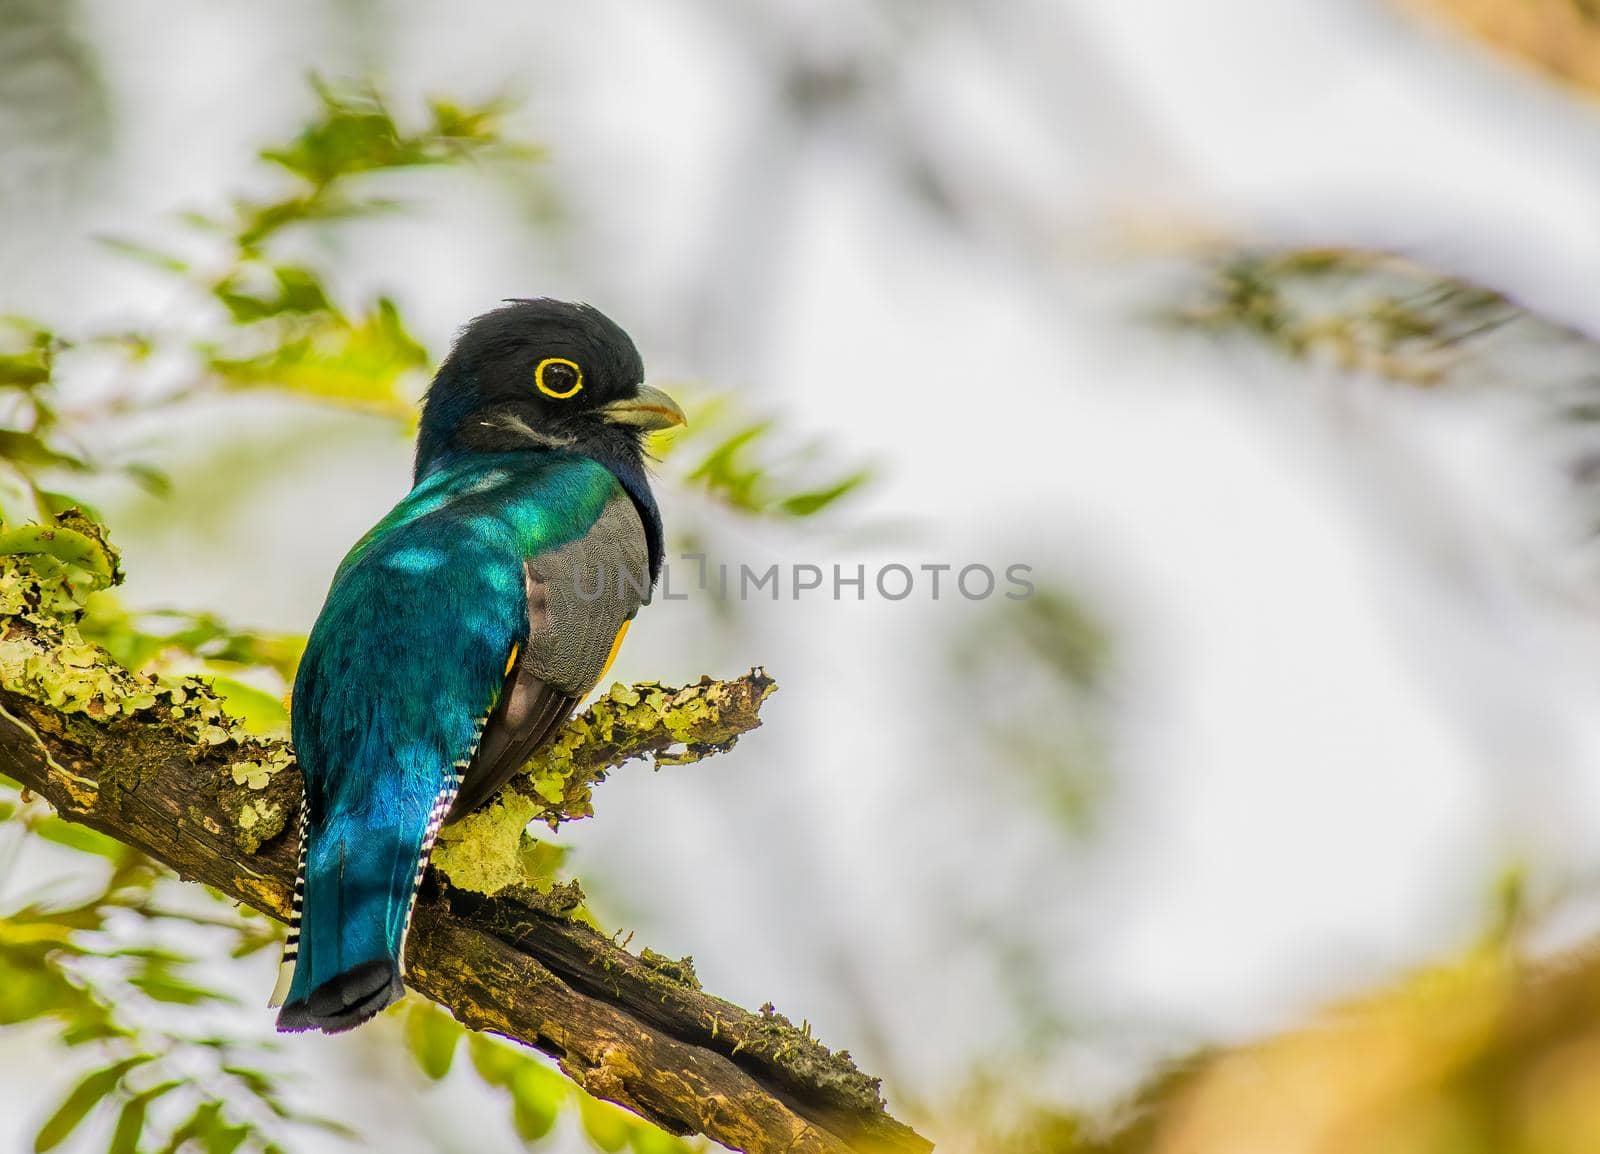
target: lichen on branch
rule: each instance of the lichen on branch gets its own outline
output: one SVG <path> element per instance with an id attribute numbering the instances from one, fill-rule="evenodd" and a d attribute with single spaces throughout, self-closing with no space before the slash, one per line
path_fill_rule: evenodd
<path id="1" fill-rule="evenodd" d="M 77 780 L 74 802 L 85 811 L 115 803 L 117 791 L 137 788 L 143 773 L 164 754 L 203 751 L 226 768 L 215 784 L 218 804 L 231 820 L 235 844 L 248 855 L 287 828 L 299 792 L 285 780 L 272 790 L 277 774 L 294 763 L 285 743 L 260 740 L 227 713 L 224 702 L 202 677 L 162 679 L 121 668 L 104 650 L 84 638 L 80 629 L 90 596 L 121 580 L 120 559 L 97 524 L 76 511 L 67 511 L 52 525 L 0 530 L 0 688 L 36 706 L 25 723 L 67 736 L 96 754 L 103 767 L 97 781 Z M 121 756 L 132 734 L 139 734 L 137 759 Z"/>
<path id="2" fill-rule="evenodd" d="M 760 724 L 759 710 L 777 683 L 758 668 L 740 677 L 725 682 L 703 677 L 699 682 L 676 689 L 656 683 L 614 684 L 591 707 L 570 721 L 560 735 L 511 781 L 494 802 L 442 832 L 432 863 L 456 888 L 489 895 L 529 882 L 525 861 L 534 843 L 525 830 L 534 821 L 543 821 L 553 829 L 563 822 L 592 814 L 592 787 L 605 779 L 610 770 L 630 760 L 651 757 L 657 766 L 687 764 L 731 748 L 739 737 Z"/>

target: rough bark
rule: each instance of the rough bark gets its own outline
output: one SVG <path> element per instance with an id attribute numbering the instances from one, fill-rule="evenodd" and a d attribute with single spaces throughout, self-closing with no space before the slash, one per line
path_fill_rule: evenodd
<path id="1" fill-rule="evenodd" d="M 568 1075 L 595 1096 L 618 1103 L 676 1134 L 698 1133 L 750 1154 L 927 1151 L 932 1145 L 886 1113 L 875 1080 L 767 1007 L 755 1014 L 700 991 L 690 963 L 631 953 L 569 914 L 577 897 L 564 886 L 543 894 L 515 884 L 471 893 L 434 872 L 425 883 L 407 950 L 408 984 L 449 1009 L 464 1025 L 501 1034 L 552 1055 Z M 0 581 L 0 772 L 47 799 L 64 818 L 90 826 L 272 917 L 286 917 L 293 882 L 299 774 L 282 743 L 255 740 L 229 721 L 202 682 L 161 686 L 118 667 L 79 636 L 67 594 L 14 567 Z M 712 753 L 755 726 L 772 681 L 754 670 L 743 678 L 674 689 L 645 685 L 615 693 L 573 723 L 555 770 L 537 771 L 513 789 L 547 821 L 587 810 L 587 786 L 623 760 L 654 752 L 668 760 Z M 517 818 L 512 799 L 497 804 Z"/>

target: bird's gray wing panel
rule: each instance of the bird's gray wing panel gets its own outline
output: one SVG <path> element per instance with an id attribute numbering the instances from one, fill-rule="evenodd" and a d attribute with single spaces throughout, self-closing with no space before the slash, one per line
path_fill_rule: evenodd
<path id="1" fill-rule="evenodd" d="M 488 801 L 562 726 L 575 706 L 603 677 L 633 616 L 649 597 L 648 554 L 643 524 L 631 500 L 619 488 L 585 536 L 530 559 L 524 564 L 528 611 L 528 638 L 511 657 L 501 693 L 486 722 L 447 820 L 455 821 Z"/>

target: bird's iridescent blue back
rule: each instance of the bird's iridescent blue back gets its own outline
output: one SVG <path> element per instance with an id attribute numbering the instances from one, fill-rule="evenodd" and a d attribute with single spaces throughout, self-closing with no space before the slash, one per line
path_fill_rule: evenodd
<path id="1" fill-rule="evenodd" d="M 297 674 L 292 709 L 293 740 L 306 781 L 314 848 L 306 869 L 309 889 L 334 876 L 348 892 L 370 894 L 376 917 L 358 918 L 337 910 L 304 926 L 290 1000 L 302 998 L 322 981 L 363 961 L 397 952 L 409 910 L 410 885 L 431 813 L 452 765 L 471 755 L 477 725 L 493 705 L 512 649 L 526 639 L 528 619 L 523 567 L 528 559 L 579 538 L 593 525 L 620 484 L 611 470 L 585 457 L 550 451 L 472 454 L 439 463 L 347 556 L 337 572 Z M 350 927 L 371 924 L 370 934 L 352 936 Z"/>

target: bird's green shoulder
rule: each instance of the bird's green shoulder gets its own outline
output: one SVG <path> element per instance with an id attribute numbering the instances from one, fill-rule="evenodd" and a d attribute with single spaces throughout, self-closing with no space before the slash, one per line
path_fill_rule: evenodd
<path id="1" fill-rule="evenodd" d="M 375 552 L 388 552 L 405 541 L 412 547 L 510 549 L 528 558 L 581 537 L 596 522 L 620 485 L 614 475 L 600 463 L 580 455 L 540 451 L 473 455 L 441 464 L 418 482 L 410 492 L 351 549 L 340 566 L 334 581 Z"/>

